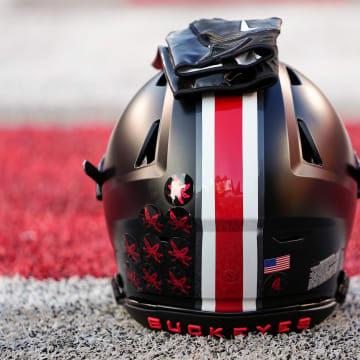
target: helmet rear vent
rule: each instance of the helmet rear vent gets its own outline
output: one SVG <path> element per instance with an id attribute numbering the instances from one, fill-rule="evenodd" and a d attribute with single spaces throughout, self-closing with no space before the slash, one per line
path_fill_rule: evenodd
<path id="1" fill-rule="evenodd" d="M 156 86 L 165 86 L 167 85 L 167 81 L 166 77 L 164 73 L 162 73 L 162 74 L 156 83 Z"/>
<path id="2" fill-rule="evenodd" d="M 307 162 L 316 165 L 321 166 L 324 164 L 323 163 L 318 150 L 315 143 L 305 122 L 301 119 L 297 119 L 299 132 L 300 136 L 302 152 L 303 159 Z"/>
<path id="3" fill-rule="evenodd" d="M 272 239 L 280 243 L 284 243 L 300 241 L 304 240 L 304 236 L 302 235 L 294 234 L 288 235 L 285 234 L 281 235 L 272 236 Z"/>
<path id="4" fill-rule="evenodd" d="M 291 85 L 294 86 L 300 85 L 302 84 L 300 78 L 298 76 L 295 71 L 288 67 L 286 67 L 287 71 L 290 81 Z"/>
<path id="5" fill-rule="evenodd" d="M 150 164 L 155 160 L 156 148 L 160 120 L 157 120 L 152 124 L 150 128 L 137 158 L 135 162 L 135 168 L 139 168 Z"/>

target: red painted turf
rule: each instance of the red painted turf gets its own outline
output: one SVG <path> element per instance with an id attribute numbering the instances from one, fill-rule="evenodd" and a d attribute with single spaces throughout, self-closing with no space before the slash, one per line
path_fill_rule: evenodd
<path id="1" fill-rule="evenodd" d="M 0 161 L 1 167 L 0 216 L 0 274 L 5 275 L 19 274 L 28 277 L 44 278 L 48 277 L 59 278 L 77 275 L 111 276 L 116 271 L 114 258 L 105 226 L 102 204 L 95 200 L 94 183 L 84 175 L 81 164 L 85 158 L 97 164 L 105 150 L 111 130 L 107 128 L 86 128 L 66 129 L 62 128 L 38 129 L 21 128 L 19 129 L 0 129 Z M 358 213 L 356 223 L 346 257 L 346 267 L 351 275 L 360 273 L 360 215 Z M 354 147 L 360 154 L 360 125 L 348 125 Z"/>

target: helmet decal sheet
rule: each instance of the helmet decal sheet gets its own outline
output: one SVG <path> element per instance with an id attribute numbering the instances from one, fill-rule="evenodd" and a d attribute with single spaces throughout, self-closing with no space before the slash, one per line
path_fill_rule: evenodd
<path id="1" fill-rule="evenodd" d="M 202 304 L 202 310 L 222 312 L 238 312 L 256 310 L 256 306 L 258 279 L 258 178 L 258 125 L 257 93 L 241 96 L 221 97 L 210 95 L 204 95 L 202 101 L 202 219 L 203 226 L 201 286 Z"/>
<path id="2" fill-rule="evenodd" d="M 310 270 L 308 286 L 308 290 L 315 288 L 327 281 L 339 271 L 339 266 L 341 263 L 340 259 L 342 254 L 343 256 L 341 249 L 337 253 L 333 254 L 322 260 L 317 264 L 311 267 Z"/>

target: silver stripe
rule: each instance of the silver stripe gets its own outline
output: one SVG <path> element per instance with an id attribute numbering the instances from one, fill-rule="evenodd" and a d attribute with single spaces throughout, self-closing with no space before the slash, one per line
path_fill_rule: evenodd
<path id="1" fill-rule="evenodd" d="M 215 311 L 215 271 L 216 239 L 215 216 L 215 192 L 214 188 L 215 166 L 215 98 L 213 94 L 205 94 L 202 99 L 202 222 L 203 226 L 202 249 L 202 265 L 201 274 L 202 280 L 201 284 L 202 304 L 202 310 L 207 311 Z"/>
<path id="2" fill-rule="evenodd" d="M 244 219 L 243 226 L 243 312 L 256 310 L 257 286 L 258 259 L 257 238 L 258 210 L 258 121 L 257 98 L 257 92 L 243 96 L 243 191 L 243 215 Z"/>

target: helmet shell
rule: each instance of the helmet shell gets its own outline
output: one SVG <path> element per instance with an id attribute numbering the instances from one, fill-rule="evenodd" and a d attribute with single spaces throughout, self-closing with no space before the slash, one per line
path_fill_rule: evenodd
<path id="1" fill-rule="evenodd" d="M 330 103 L 315 85 L 302 74 L 285 64 L 280 64 L 278 84 L 256 93 L 257 143 L 257 155 L 253 161 L 257 172 L 256 218 L 242 218 L 236 215 L 238 202 L 245 201 L 241 181 L 236 185 L 231 176 L 217 179 L 216 174 L 204 180 L 204 162 L 215 155 L 204 146 L 208 138 L 204 130 L 204 99 L 199 97 L 175 100 L 162 72 L 154 76 L 134 97 L 113 130 L 105 156 L 104 169 L 115 167 L 117 175 L 103 185 L 103 199 L 107 223 L 126 297 L 144 303 L 190 310 L 238 313 L 290 307 L 334 298 L 338 287 L 338 278 L 343 266 L 344 253 L 352 228 L 356 205 L 357 183 L 347 174 L 347 166 L 355 164 L 354 153 L 344 125 Z M 206 303 L 204 281 L 208 255 L 204 249 L 210 230 L 229 243 L 214 265 L 215 288 L 228 287 L 228 291 L 210 300 L 218 304 L 213 309 L 204 307 Z M 220 210 L 222 198 L 227 201 L 228 190 L 232 200 L 230 210 L 222 208 L 222 222 L 216 220 L 217 210 L 210 217 L 204 206 L 208 191 L 205 184 L 220 185 L 224 196 L 218 198 L 216 205 Z M 241 271 L 231 261 L 232 244 L 245 236 L 244 228 L 255 234 L 255 251 L 243 254 Z M 235 171 L 241 165 L 236 152 L 221 155 L 222 162 Z M 236 129 L 222 125 L 214 131 L 223 131 L 223 139 L 232 138 Z M 285 260 L 285 265 L 272 273 L 265 270 Z M 245 298 L 246 286 L 252 287 L 253 298 Z M 250 281 L 244 275 L 249 267 Z M 243 289 L 241 293 L 231 290 L 239 287 Z M 226 100 L 227 96 L 215 96 Z M 254 304 L 247 308 L 247 302 Z M 243 162 L 251 160 L 244 157 Z"/>

